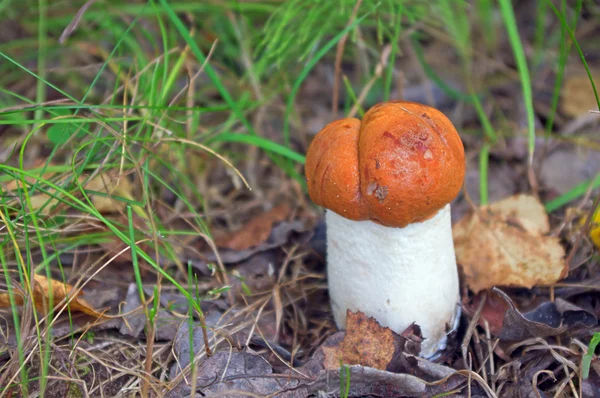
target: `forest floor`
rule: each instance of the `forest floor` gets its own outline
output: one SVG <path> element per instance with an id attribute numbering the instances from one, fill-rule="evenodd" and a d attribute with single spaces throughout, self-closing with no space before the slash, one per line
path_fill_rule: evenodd
<path id="1" fill-rule="evenodd" d="M 593 352 L 600 339 L 600 214 L 597 210 L 600 179 L 599 103 L 592 83 L 600 74 L 600 7 L 593 2 L 479 1 L 474 3 L 363 1 L 318 2 L 286 1 L 195 2 L 175 1 L 0 2 L 0 378 L 0 396 L 95 397 L 270 396 L 285 397 L 330 396 L 600 397 L 600 362 Z M 344 333 L 335 326 L 328 298 L 324 212 L 308 197 L 303 167 L 308 146 L 321 127 L 341 117 L 361 117 L 372 105 L 389 100 L 409 100 L 437 107 L 454 123 L 464 143 L 467 166 L 464 188 L 451 205 L 461 288 L 462 319 L 443 355 L 432 361 L 418 358 L 419 334 L 414 328 L 397 335 L 358 313 L 352 316 Z"/>

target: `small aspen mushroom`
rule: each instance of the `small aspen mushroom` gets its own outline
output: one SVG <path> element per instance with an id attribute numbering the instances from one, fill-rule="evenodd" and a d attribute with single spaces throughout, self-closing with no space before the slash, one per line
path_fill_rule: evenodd
<path id="1" fill-rule="evenodd" d="M 462 186 L 465 173 L 464 147 L 458 133 L 447 117 L 436 109 L 412 102 L 393 101 L 376 105 L 365 114 L 363 119 L 349 118 L 331 122 L 317 134 L 308 149 L 305 170 L 310 198 L 318 205 L 326 208 L 328 285 L 334 317 L 339 328 L 344 329 L 347 310 L 360 311 L 378 320 L 380 324 L 400 333 L 414 322 L 420 326 L 424 339 L 420 356 L 430 359 L 446 346 L 448 332 L 456 328 L 460 315 L 458 275 L 451 228 L 450 203 L 458 194 Z"/>

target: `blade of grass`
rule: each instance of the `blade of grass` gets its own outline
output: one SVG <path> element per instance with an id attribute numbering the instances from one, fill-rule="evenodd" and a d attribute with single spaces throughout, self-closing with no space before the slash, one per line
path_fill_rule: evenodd
<path id="1" fill-rule="evenodd" d="M 207 144 L 214 142 L 228 142 L 243 143 L 258 147 L 266 151 L 278 154 L 283 156 L 298 163 L 305 164 L 305 156 L 302 155 L 285 146 L 283 146 L 270 140 L 257 136 L 252 136 L 243 134 L 222 133 L 208 140 Z"/>
<path id="2" fill-rule="evenodd" d="M 494 19 L 494 5 L 492 0 L 477 0 L 476 5 L 476 9 L 479 16 L 480 24 L 484 27 L 483 32 L 484 40 L 487 47 L 490 52 L 495 50 L 497 45 L 497 39 L 495 26 Z"/>
<path id="3" fill-rule="evenodd" d="M 578 184 L 567 192 L 561 195 L 556 198 L 546 202 L 545 207 L 546 211 L 550 213 L 564 206 L 570 202 L 582 196 L 590 189 L 597 189 L 600 185 L 600 173 L 598 173 L 594 179 L 586 180 Z"/>
<path id="4" fill-rule="evenodd" d="M 351 83 L 348 78 L 344 75 L 343 79 L 346 90 L 347 93 L 352 101 L 346 101 L 347 106 L 348 105 L 352 104 L 352 107 L 356 107 L 357 111 L 361 118 L 365 115 L 365 111 L 360 103 L 358 98 L 353 88 Z M 348 115 L 348 112 L 344 113 Z"/>
<path id="5" fill-rule="evenodd" d="M 42 333 L 40 329 L 42 325 L 39 321 L 35 309 L 33 313 L 36 323 L 35 327 L 39 338 L 40 356 L 41 366 L 39 380 L 39 386 L 42 397 L 46 388 L 50 359 L 50 355 L 52 351 L 52 324 L 54 313 L 54 293 L 52 288 L 47 290 L 48 306 L 48 312 L 45 317 L 47 328 L 43 341 L 41 339 Z M 48 257 L 47 253 L 45 240 L 42 234 L 36 211 L 32 204 L 31 199 L 24 176 L 21 176 L 21 180 L 26 206 L 23 210 L 29 209 L 28 217 L 23 217 L 24 228 L 26 236 L 25 243 L 28 256 L 28 262 L 32 251 L 30 246 L 31 240 L 27 235 L 29 234 L 28 221 L 30 220 L 33 226 L 43 261 Z M 19 154 L 19 167 L 24 170 L 25 158 L 25 153 L 29 139 L 34 136 L 38 129 L 34 128 L 24 141 Z M 46 273 L 46 278 L 50 281 L 52 278 L 50 267 L 45 267 Z M 32 260 L 28 270 L 33 276 L 34 269 Z M 37 184 L 33 184 L 32 190 L 35 190 Z M 36 283 L 33 279 L 30 283 Z M 34 294 L 30 298 L 34 300 Z M 45 125 L 41 123 L 40 128 Z"/>
<path id="6" fill-rule="evenodd" d="M 27 396 L 28 389 L 27 386 L 29 382 L 27 369 L 25 365 L 25 350 L 21 333 L 21 325 L 18 308 L 15 300 L 14 291 L 6 257 L 5 258 L 4 250 L 0 250 L 0 260 L 8 293 L 15 331 L 15 337 L 17 348 L 17 352 L 22 389 L 22 393 Z M 0 208 L 0 217 L 7 228 L 8 233 L 12 235 L 12 227 L 8 222 L 7 218 L 4 211 Z M 8 382 L 4 389 L 0 395 L 4 396 L 10 386 Z"/>
<path id="7" fill-rule="evenodd" d="M 47 71 L 46 70 L 46 59 L 47 53 L 46 49 L 47 31 L 47 5 L 46 0 L 38 0 L 38 55 L 37 70 L 40 77 L 36 82 L 36 103 L 44 103 L 46 100 L 46 88 L 43 82 L 46 78 Z M 37 110 L 34 114 L 34 119 L 42 119 L 43 113 L 41 110 Z M 40 384 L 42 397 L 45 389 L 45 382 Z M 42 372 L 41 378 L 45 380 L 44 374 Z"/>
<path id="8" fill-rule="evenodd" d="M 582 372 L 582 379 L 587 379 L 589 376 L 589 372 L 591 364 L 595 351 L 597 347 L 600 343 L 600 332 L 596 332 L 590 341 L 587 352 L 582 358 L 582 362 L 581 366 Z"/>
<path id="9" fill-rule="evenodd" d="M 519 73 L 522 89 L 523 99 L 526 110 L 528 131 L 528 167 L 530 171 L 530 181 L 532 188 L 536 189 L 538 185 L 532 180 L 533 174 L 531 171 L 533 167 L 533 158 L 535 147 L 535 117 L 534 113 L 532 88 L 529 71 L 523 45 L 520 38 L 512 3 L 510 0 L 499 0 L 501 14 L 504 21 Z"/>
<path id="10" fill-rule="evenodd" d="M 490 147 L 496 142 L 497 136 L 491 123 L 484 110 L 479 98 L 474 94 L 472 94 L 473 104 L 483 129 L 484 137 L 484 143 L 480 152 L 479 158 L 480 178 L 480 205 L 488 205 L 488 176 L 489 154 Z M 473 91 L 471 87 L 469 91 Z"/>
<path id="11" fill-rule="evenodd" d="M 486 141 L 482 147 L 479 154 L 480 184 L 480 205 L 488 205 L 488 174 L 489 156 L 489 152 L 490 146 Z"/>
<path id="12" fill-rule="evenodd" d="M 537 9 L 535 15 L 535 26 L 533 46 L 535 50 L 535 55 L 533 64 L 535 69 L 542 60 L 546 35 L 547 33 L 545 24 L 547 19 L 548 9 L 547 5 L 545 0 L 537 0 Z M 561 33 L 561 49 L 562 47 L 562 42 L 563 38 Z"/>
<path id="13" fill-rule="evenodd" d="M 146 304 L 145 294 L 143 288 L 143 283 L 137 256 L 137 244 L 135 237 L 135 229 L 133 222 L 132 210 L 131 206 L 127 206 L 127 212 L 128 226 L 130 250 L 135 279 L 140 301 L 140 305 L 142 306 L 146 319 L 148 333 L 151 327 L 150 322 L 150 316 L 148 312 L 148 307 Z M 142 396 L 147 396 L 149 387 L 147 378 L 143 378 L 141 390 L 142 392 Z M 147 352 L 145 369 L 148 373 L 149 370 L 147 366 L 151 360 L 151 352 Z"/>

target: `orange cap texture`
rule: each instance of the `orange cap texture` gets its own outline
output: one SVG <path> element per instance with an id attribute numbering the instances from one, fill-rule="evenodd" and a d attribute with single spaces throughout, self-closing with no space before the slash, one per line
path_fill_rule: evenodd
<path id="1" fill-rule="evenodd" d="M 365 114 L 362 121 L 352 118 L 335 121 L 326 126 L 319 132 L 310 145 L 307 153 L 305 170 L 310 197 L 315 203 L 351 220 L 370 220 L 389 227 L 404 227 L 411 223 L 429 219 L 457 196 L 463 184 L 465 173 L 464 147 L 457 131 L 447 117 L 436 109 L 412 102 L 392 101 L 376 105 Z"/>

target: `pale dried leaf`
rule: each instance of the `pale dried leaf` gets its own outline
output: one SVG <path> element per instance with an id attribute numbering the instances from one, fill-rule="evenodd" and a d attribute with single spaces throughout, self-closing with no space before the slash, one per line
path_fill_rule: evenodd
<path id="1" fill-rule="evenodd" d="M 598 110 L 598 106 L 596 100 L 593 89 L 588 76 L 584 73 L 565 77 L 561 95 L 560 106 L 562 112 L 571 117 L 576 117 L 587 113 L 591 110 Z M 596 82 L 600 77 L 596 71 L 594 79 Z"/>
<path id="2" fill-rule="evenodd" d="M 91 195 L 91 199 L 92 203 L 97 210 L 102 213 L 114 213 L 124 211 L 125 207 L 127 203 L 119 198 L 133 200 L 133 187 L 129 180 L 126 176 L 117 176 L 116 173 L 109 172 L 99 174 L 84 185 L 85 190 L 100 192 L 107 195 Z"/>
<path id="3" fill-rule="evenodd" d="M 457 261 L 463 269 L 468 287 L 476 293 L 494 286 L 509 286 L 530 288 L 537 285 L 550 285 L 565 277 L 568 271 L 564 258 L 565 252 L 557 237 L 548 236 L 548 219 L 542 204 L 535 197 L 524 195 L 516 195 L 491 205 L 484 206 L 460 220 L 453 228 Z"/>

